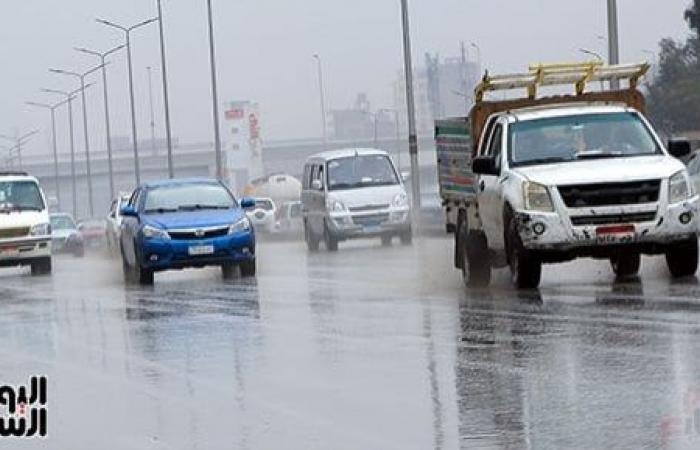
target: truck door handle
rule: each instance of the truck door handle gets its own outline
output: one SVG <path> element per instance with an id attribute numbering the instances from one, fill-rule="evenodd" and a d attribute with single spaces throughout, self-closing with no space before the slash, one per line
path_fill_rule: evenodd
<path id="1" fill-rule="evenodd" d="M 482 179 L 479 184 L 479 187 L 482 192 L 485 190 L 485 183 Z"/>

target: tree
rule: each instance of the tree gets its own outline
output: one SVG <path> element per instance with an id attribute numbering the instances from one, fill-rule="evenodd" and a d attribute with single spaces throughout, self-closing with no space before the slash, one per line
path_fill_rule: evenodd
<path id="1" fill-rule="evenodd" d="M 679 42 L 666 38 L 659 43 L 660 53 L 658 58 L 659 64 L 653 81 L 647 85 L 648 91 L 647 97 L 650 117 L 657 127 L 669 135 L 681 131 L 691 131 L 700 129 L 700 57 L 700 0 L 694 0 L 685 12 L 684 17 L 692 32 L 685 42 Z"/>

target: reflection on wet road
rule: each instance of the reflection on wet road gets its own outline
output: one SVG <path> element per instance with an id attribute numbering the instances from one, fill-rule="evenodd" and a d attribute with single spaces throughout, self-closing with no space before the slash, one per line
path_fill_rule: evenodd
<path id="1" fill-rule="evenodd" d="M 351 242 L 336 254 L 307 254 L 301 243 L 267 243 L 260 246 L 258 279 L 223 282 L 217 269 L 157 274 L 155 288 L 124 287 L 118 262 L 92 257 L 86 259 L 58 258 L 53 278 L 35 279 L 20 269 L 0 271 L 1 381 L 19 384 L 35 373 L 49 376 L 49 436 L 47 441 L 13 441 L 11 448 L 130 449 L 299 449 L 616 448 L 658 448 L 667 443 L 698 443 L 689 421 L 699 389 L 700 285 L 694 280 L 671 284 L 662 261 L 646 259 L 641 279 L 616 284 L 606 263 L 589 261 L 546 267 L 541 291 L 518 293 L 509 287 L 507 272 L 499 272 L 491 290 L 465 291 L 458 272 L 450 268 L 451 244 L 447 239 L 425 238 L 408 247 Z"/>

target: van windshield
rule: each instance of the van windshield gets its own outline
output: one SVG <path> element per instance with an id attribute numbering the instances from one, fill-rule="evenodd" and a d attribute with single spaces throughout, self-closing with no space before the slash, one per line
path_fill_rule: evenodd
<path id="1" fill-rule="evenodd" d="M 27 210 L 43 211 L 45 207 L 41 193 L 37 184 L 32 181 L 0 181 L 0 211 Z"/>
<path id="2" fill-rule="evenodd" d="M 362 187 L 394 185 L 399 183 L 395 170 L 389 158 L 384 155 L 363 155 L 335 159 L 328 162 L 328 190 L 335 190 L 350 189 Z"/>
<path id="3" fill-rule="evenodd" d="M 552 162 L 562 162 L 598 158 L 660 154 L 661 150 L 645 125 L 635 113 L 624 113 L 590 114 L 532 120 L 513 123 L 510 127 L 510 161 L 513 166 L 531 165 Z"/>

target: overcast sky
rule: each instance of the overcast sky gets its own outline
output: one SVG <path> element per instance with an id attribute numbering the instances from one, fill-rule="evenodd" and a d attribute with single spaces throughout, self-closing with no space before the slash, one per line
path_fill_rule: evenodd
<path id="1" fill-rule="evenodd" d="M 326 78 L 327 102 L 331 108 L 350 106 L 358 92 L 367 92 L 374 107 L 392 107 L 391 85 L 402 65 L 399 0 L 214 0 L 220 102 L 246 98 L 260 103 L 264 138 L 272 139 L 319 136 L 318 96 L 314 52 L 322 55 Z M 409 0 L 415 65 L 422 64 L 425 51 L 438 52 L 443 56 L 458 56 L 460 39 L 480 45 L 484 65 L 493 72 L 521 70 L 532 62 L 582 59 L 577 49 L 583 47 L 606 54 L 606 43 L 597 36 L 606 34 L 606 0 Z M 38 128 L 49 131 L 48 113 L 25 107 L 24 101 L 55 101 L 59 98 L 38 92 L 40 87 L 67 89 L 76 87 L 76 80 L 47 73 L 49 67 L 84 70 L 98 62 L 71 49 L 75 46 L 87 46 L 102 50 L 121 43 L 124 36 L 95 22 L 96 16 L 128 25 L 156 15 L 155 0 L 1 0 L 0 11 L 0 56 L 3 62 L 0 110 L 0 135 Z M 174 133 L 183 142 L 212 140 L 205 0 L 163 0 Z M 688 32 L 682 16 L 689 0 L 619 0 L 621 60 L 628 63 L 650 58 L 644 50 L 655 50 L 661 37 L 684 38 Z M 150 135 L 146 66 L 153 65 L 157 133 L 163 135 L 162 109 L 157 26 L 151 26 L 133 33 L 133 47 L 139 133 L 144 138 Z M 114 135 L 129 136 L 128 95 L 124 54 L 113 57 L 109 71 Z M 93 148 L 104 147 L 101 86 L 97 86 L 87 95 Z M 46 151 L 48 132 L 31 143 L 32 151 Z M 59 112 L 60 144 L 65 150 L 65 116 Z M 76 139 L 82 149 L 82 133 Z"/>

